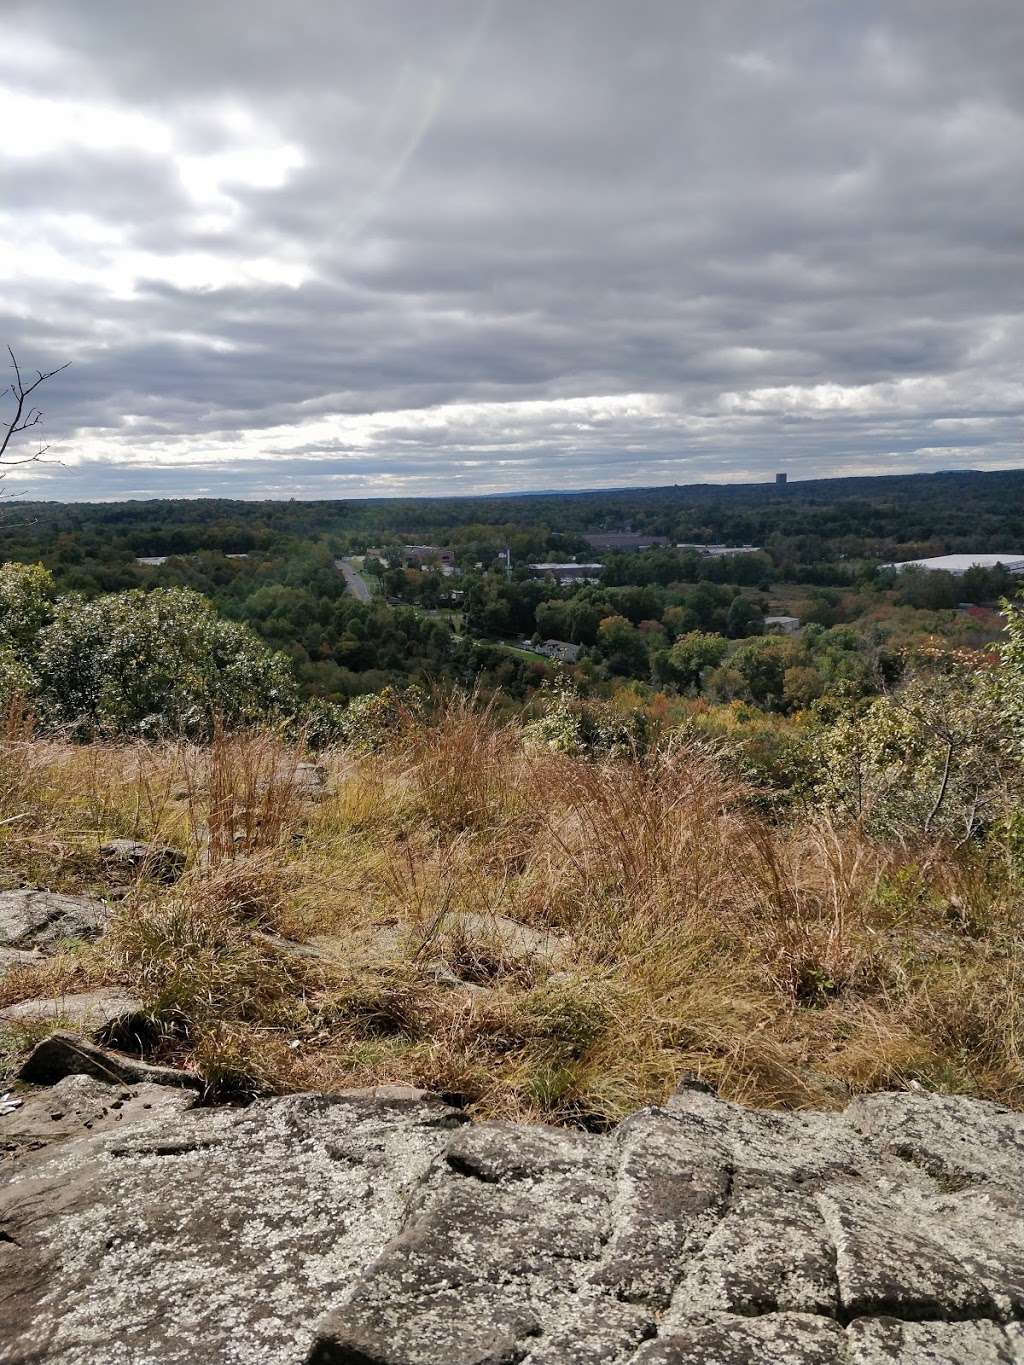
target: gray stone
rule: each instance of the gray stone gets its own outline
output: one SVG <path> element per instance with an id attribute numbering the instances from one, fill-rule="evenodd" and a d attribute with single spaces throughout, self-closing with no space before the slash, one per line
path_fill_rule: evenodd
<path id="1" fill-rule="evenodd" d="M 899 1159 L 919 1168 L 945 1188 L 956 1189 L 995 1182 L 1014 1188 L 1024 1196 L 1024 1115 L 990 1102 L 974 1101 L 967 1109 L 958 1097 L 911 1091 L 870 1095 L 853 1100 L 844 1112 L 841 1122 L 872 1152 Z"/>
<path id="2" fill-rule="evenodd" d="M 911 1319 L 938 1314 L 954 1319 L 967 1317 L 992 1318 L 998 1316 L 992 1295 L 972 1262 L 970 1244 L 955 1236 L 931 1207 L 928 1197 L 915 1197 L 917 1191 L 885 1190 L 875 1193 L 856 1186 L 835 1186 L 817 1196 L 835 1249 L 835 1272 L 844 1312 L 849 1316 L 880 1315 Z"/>
<path id="3" fill-rule="evenodd" d="M 59 1020 L 75 1029 L 91 1032 L 109 1027 L 140 1013 L 144 1009 L 141 1001 L 116 988 L 102 988 L 94 990 L 64 995 L 56 998 L 34 998 L 0 1009 L 0 1023 L 13 1023 L 43 1019 Z"/>
<path id="4" fill-rule="evenodd" d="M 640 1114 L 621 1125 L 616 1136 L 620 1151 L 617 1179 L 617 1217 L 609 1239 L 606 1257 L 592 1279 L 624 1300 L 664 1308 L 669 1302 L 688 1253 L 704 1244 L 726 1209 L 733 1175 L 721 1143 L 693 1143 L 681 1125 L 656 1114 Z"/>
<path id="5" fill-rule="evenodd" d="M 316 799 L 326 794 L 327 788 L 327 769 L 321 765 L 310 762 L 303 762 L 296 765 L 294 772 L 294 784 L 297 792 L 305 796 Z"/>
<path id="6" fill-rule="evenodd" d="M 394 1311 L 376 1304 L 369 1314 L 361 1314 L 357 1306 L 335 1315 L 328 1326 L 319 1333 L 308 1359 L 310 1365 L 417 1365 L 512 1365 L 523 1360 L 533 1341 L 541 1334 L 538 1318 L 524 1306 L 505 1302 L 499 1290 L 489 1285 L 475 1284 L 428 1293 L 409 1310 L 400 1299 Z"/>
<path id="7" fill-rule="evenodd" d="M 1024 1331 L 1020 1324 L 1003 1324 L 985 1321 L 945 1322 L 902 1322 L 891 1318 L 855 1320 L 848 1329 L 849 1352 L 846 1359 L 850 1365 L 959 1365 L 1017 1365 L 1024 1360 Z"/>
<path id="8" fill-rule="evenodd" d="M 607 1365 L 611 1362 L 633 1361 L 637 1350 L 644 1341 L 656 1335 L 657 1325 L 654 1315 L 646 1309 L 601 1295 L 588 1298 L 580 1293 L 573 1302 L 572 1313 L 549 1322 L 542 1338 L 527 1357 L 529 1365 Z"/>
<path id="9" fill-rule="evenodd" d="M 300 942 L 276 934 L 260 933 L 255 936 L 267 947 L 288 956 L 329 968 L 341 966 L 347 969 L 378 965 L 407 957 L 406 946 L 411 944 L 425 975 L 439 987 L 479 997 L 486 995 L 488 987 L 478 980 L 468 978 L 451 968 L 452 947 L 477 947 L 481 952 L 481 968 L 486 972 L 491 957 L 516 966 L 523 964 L 548 971 L 572 957 L 571 941 L 562 936 L 526 925 L 503 915 L 490 915 L 474 912 L 452 912 L 426 933 L 410 923 L 365 921 L 348 926 L 342 934 L 315 934 Z"/>
<path id="10" fill-rule="evenodd" d="M 548 1175 L 595 1168 L 596 1150 L 592 1140 L 584 1135 L 539 1125 L 527 1127 L 493 1121 L 468 1126 L 453 1137 L 447 1148 L 446 1157 L 448 1164 L 459 1173 L 490 1183 L 539 1178 Z"/>
<path id="11" fill-rule="evenodd" d="M 676 1297 L 690 1311 L 755 1315 L 790 1311 L 835 1316 L 840 1305 L 835 1272 L 836 1253 L 823 1217 L 812 1199 L 797 1189 L 756 1189 L 737 1195 L 726 1213 L 694 1257 Z"/>
<path id="12" fill-rule="evenodd" d="M 124 1087 L 112 1086 L 93 1077 L 79 1074 L 67 1076 L 51 1087 L 22 1094 L 22 1105 L 9 1114 L 0 1115 L 0 1152 L 7 1155 L 34 1150 L 65 1139 L 132 1125 L 141 1120 L 166 1119 L 195 1103 L 196 1097 L 190 1091 L 145 1083 Z"/>
<path id="13" fill-rule="evenodd" d="M 315 966 L 350 969 L 388 962 L 395 957 L 402 935 L 394 923 L 377 924 L 371 920 L 350 927 L 342 934 L 315 934 L 300 942 L 277 934 L 260 932 L 253 936 L 266 946 L 283 955 L 295 958 Z"/>
<path id="14" fill-rule="evenodd" d="M 197 1365 L 198 1361 L 301 1363 L 313 1346 L 315 1320 L 347 1294 L 363 1272 L 400 1233 L 411 1193 L 424 1179 L 461 1116 L 435 1102 L 389 1105 L 343 1096 L 298 1096 L 257 1103 L 244 1110 L 198 1108 L 54 1145 L 15 1160 L 0 1188 L 0 1358 L 67 1365 Z M 500 1313 L 481 1308 L 481 1333 L 497 1335 Z"/>
<path id="15" fill-rule="evenodd" d="M 192 1365 L 199 1360 L 319 1365 L 961 1365 L 1024 1362 L 1024 1205 L 1019 1166 L 1020 1116 L 994 1105 L 921 1093 L 869 1097 L 838 1113 L 779 1114 L 745 1110 L 692 1085 L 602 1135 L 500 1122 L 476 1123 L 413 1087 L 382 1086 L 335 1096 L 296 1096 L 259 1102 L 244 1111 L 195 1107 L 189 1094 L 78 1076 L 28 1096 L 24 1108 L 0 1119 L 0 1138 L 14 1131 L 0 1194 L 0 1356 L 41 1365 Z"/>
<path id="16" fill-rule="evenodd" d="M 180 877 L 186 867 L 186 854 L 173 846 L 159 845 L 128 839 L 113 839 L 101 847 L 100 853 L 112 870 L 120 870 L 132 876 L 143 876 L 167 883 L 172 883 Z"/>
<path id="17" fill-rule="evenodd" d="M 193 1073 L 171 1067 L 150 1064 L 100 1046 L 74 1034 L 58 1031 L 39 1042 L 22 1065 L 18 1073 L 19 1079 L 31 1083 L 51 1085 L 68 1075 L 89 1075 L 103 1081 L 122 1085 L 145 1082 L 154 1084 L 199 1089 L 204 1088 L 202 1078 Z"/>
<path id="18" fill-rule="evenodd" d="M 101 900 L 77 896 L 70 896 L 43 890 L 22 889 L 0 892 L 0 947 L 52 951 L 65 940 L 89 940 L 97 938 L 104 930 L 110 910 Z"/>
<path id="19" fill-rule="evenodd" d="M 570 940 L 549 930 L 539 929 L 504 915 L 470 911 L 451 911 L 439 925 L 439 934 L 445 937 L 493 945 L 509 957 L 549 966 L 560 965 L 571 957 L 572 946 Z"/>
<path id="20" fill-rule="evenodd" d="M 0 946 L 0 977 L 13 968 L 38 965 L 45 960 L 45 954 L 38 950 L 10 948 Z"/>
<path id="21" fill-rule="evenodd" d="M 753 1318 L 732 1316 L 695 1322 L 679 1331 L 644 1345 L 634 1357 L 635 1365 L 841 1365 L 846 1359 L 845 1334 L 840 1326 L 830 1319 L 794 1313 L 778 1313 Z"/>

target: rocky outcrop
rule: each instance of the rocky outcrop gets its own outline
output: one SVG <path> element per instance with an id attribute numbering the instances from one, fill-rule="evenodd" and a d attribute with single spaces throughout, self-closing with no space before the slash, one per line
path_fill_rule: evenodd
<path id="1" fill-rule="evenodd" d="M 36 1084 L 52 1085 L 68 1076 L 85 1075 L 112 1084 L 148 1083 L 201 1090 L 204 1082 L 196 1074 L 167 1066 L 155 1065 L 100 1046 L 84 1038 L 65 1032 L 55 1032 L 36 1045 L 19 1070 L 19 1079 Z"/>
<path id="2" fill-rule="evenodd" d="M 32 1095 L 33 1111 L 0 1118 L 0 1136 L 19 1123 L 31 1138 L 16 1144 L 0 1192 L 0 1358 L 66 1365 L 170 1365 L 255 1361 L 302 1365 L 769 1365 L 873 1365 L 1024 1361 L 1024 1117 L 989 1103 L 919 1093 L 881 1094 L 855 1101 L 841 1114 L 746 1111 L 693 1086 L 601 1135 L 492 1122 L 475 1124 L 437 1100 L 408 1088 L 271 1099 L 241 1110 L 192 1107 L 197 1097 L 175 1090 L 165 1105 L 153 1085 L 117 1086 L 75 1076 Z M 58 1125 L 55 1142 L 31 1152 L 47 1122 Z"/>
<path id="3" fill-rule="evenodd" d="M 39 950 L 11 948 L 0 944 L 0 977 L 10 968 L 40 965 L 45 959 L 45 954 Z"/>
<path id="4" fill-rule="evenodd" d="M 322 965 L 370 965 L 391 962 L 403 937 L 417 942 L 417 954 L 427 973 L 440 985 L 449 988 L 476 987 L 493 976 L 498 965 L 506 971 L 517 966 L 547 973 L 572 963 L 575 949 L 570 938 L 534 927 L 501 914 L 451 910 L 425 929 L 400 925 L 397 921 L 369 922 L 347 927 L 343 933 L 313 935 L 300 942 L 269 933 L 257 933 L 257 940 L 279 953 Z"/>
<path id="5" fill-rule="evenodd" d="M 0 892 L 0 949 L 35 952 L 50 952 L 66 940 L 89 940 L 97 938 L 104 930 L 110 909 L 101 901 L 86 897 L 65 895 L 44 890 L 22 889 Z"/>
<path id="6" fill-rule="evenodd" d="M 0 1121 L 0 1157 L 22 1154 L 40 1149 L 56 1142 L 131 1125 L 137 1121 L 165 1119 L 194 1104 L 195 1097 L 187 1091 L 149 1082 L 128 1086 L 114 1085 L 83 1074 L 70 1074 L 50 1087 L 30 1093 L 18 1107 Z"/>

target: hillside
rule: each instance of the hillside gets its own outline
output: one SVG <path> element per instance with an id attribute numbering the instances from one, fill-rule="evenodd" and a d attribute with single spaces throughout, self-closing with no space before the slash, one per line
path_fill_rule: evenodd
<path id="1" fill-rule="evenodd" d="M 685 1072 L 700 1074 L 729 1098 L 767 1106 L 835 1106 L 861 1091 L 916 1083 L 1018 1104 L 1021 947 L 1016 867 L 990 810 L 987 837 L 955 838 L 972 773 L 946 777 L 950 816 L 941 834 L 908 831 L 932 806 L 930 786 L 915 817 L 907 769 L 898 795 L 905 822 L 898 837 L 827 807 L 825 794 L 780 816 L 707 740 L 679 737 L 634 756 L 565 743 L 565 731 L 583 715 L 555 709 L 539 739 L 458 698 L 422 715 L 391 702 L 365 709 L 355 746 L 310 756 L 270 735 L 219 737 L 211 747 L 10 740 L 5 747 L 0 835 L 5 884 L 102 898 L 99 938 L 80 934 L 44 960 L 10 967 L 0 984 L 11 1064 L 63 1014 L 56 1005 L 37 1023 L 24 1001 L 76 995 L 104 987 L 133 996 L 152 1057 L 197 1069 L 215 1096 L 401 1081 L 453 1096 L 476 1112 L 605 1128 L 641 1103 L 659 1102 Z M 182 851 L 185 872 L 158 854 L 133 864 L 102 848 L 118 837 Z"/>
<path id="2" fill-rule="evenodd" d="M 5 565 L 0 582 L 0 1355 L 46 1365 L 169 1365 L 270 1359 L 283 1365 L 703 1365 L 707 1362 L 952 1365 L 1021 1358 L 1019 1157 L 1024 1145 L 1020 809 L 1024 800 L 1024 611 L 1004 602 L 1001 646 L 976 649 L 935 635 L 851 673 L 858 645 L 823 627 L 799 640 L 683 631 L 669 652 L 678 688 L 586 688 L 558 669 L 521 705 L 508 692 L 447 686 L 388 688 L 337 704 L 302 699 L 288 660 L 183 586 L 83 596 L 61 593 L 42 566 Z M 715 661 L 751 692 L 718 702 L 682 681 Z"/>
<path id="3" fill-rule="evenodd" d="M 211 742 L 68 742 L 38 735 L 12 711 L 0 754 L 0 1056 L 11 1087 L 0 1106 L 0 1352 L 45 1365 L 270 1360 L 286 1365 L 500 1365 L 696 1365 L 714 1361 L 951 1365 L 1020 1358 L 1021 966 L 1016 763 L 1000 746 L 979 749 L 986 691 L 957 676 L 862 727 L 855 746 L 818 756 L 832 778 L 783 807 L 742 776 L 737 750 L 688 732 L 641 735 L 634 720 L 563 697 L 532 725 L 499 720 L 480 698 L 375 698 L 356 708 L 348 743 L 315 752 L 275 731 L 215 732 Z M 855 818 L 840 801 L 836 755 L 858 764 L 871 796 Z M 936 714 L 957 744 L 935 748 Z"/>

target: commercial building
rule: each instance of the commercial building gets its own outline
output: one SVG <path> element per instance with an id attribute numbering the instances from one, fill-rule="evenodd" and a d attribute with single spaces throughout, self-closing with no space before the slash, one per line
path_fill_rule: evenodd
<path id="1" fill-rule="evenodd" d="M 773 615 L 764 617 L 764 626 L 766 633 L 770 633 L 786 635 L 794 635 L 799 632 L 801 623 L 799 618 L 787 615 Z"/>
<path id="2" fill-rule="evenodd" d="M 545 656 L 560 662 L 573 664 L 577 662 L 582 648 L 580 645 L 552 639 L 535 644 L 526 639 L 522 643 L 522 647 L 534 653 Z"/>
<path id="3" fill-rule="evenodd" d="M 690 551 L 702 557 L 725 557 L 759 552 L 761 548 L 752 545 L 734 546 L 727 546 L 723 544 L 681 543 L 675 547 L 682 551 Z"/>
<path id="4" fill-rule="evenodd" d="M 1019 552 L 1002 552 L 998 553 L 960 553 L 889 564 L 884 566 L 899 571 L 908 568 L 920 568 L 925 570 L 946 572 L 958 577 L 975 567 L 989 569 L 1001 565 L 1009 572 L 1016 575 L 1024 573 L 1024 556 Z"/>
<path id="5" fill-rule="evenodd" d="M 414 565 L 435 564 L 445 567 L 453 567 L 455 560 L 455 552 L 451 549 L 430 545 L 404 545 L 403 552 L 405 559 Z"/>
<path id="6" fill-rule="evenodd" d="M 580 582 L 598 583 L 605 566 L 600 563 L 577 563 L 539 562 L 528 565 L 534 576 L 555 578 L 562 586 Z"/>

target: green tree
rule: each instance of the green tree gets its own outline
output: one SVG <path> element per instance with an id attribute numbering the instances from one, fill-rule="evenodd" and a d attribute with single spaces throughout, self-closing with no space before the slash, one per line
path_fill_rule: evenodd
<path id="1" fill-rule="evenodd" d="M 662 666 L 670 680 L 674 681 L 680 686 L 698 688 L 705 670 L 716 668 L 723 660 L 728 649 L 728 642 L 719 634 L 694 631 L 681 636 L 668 651 L 666 661 Z"/>
<path id="2" fill-rule="evenodd" d="M 743 638 L 762 634 L 764 629 L 764 615 L 749 598 L 739 594 L 733 600 L 728 609 L 726 620 L 726 631 L 731 638 Z"/>
<path id="3" fill-rule="evenodd" d="M 799 649 L 794 642 L 773 637 L 762 637 L 748 640 L 736 648 L 730 659 L 730 667 L 742 676 L 751 700 L 767 709 L 783 709 L 785 702 L 785 670 L 798 661 Z"/>
<path id="4" fill-rule="evenodd" d="M 34 654 L 36 638 L 40 630 L 52 617 L 55 592 L 52 574 L 40 564 L 7 563 L 0 566 L 0 646 L 22 661 L 26 661 Z"/>
<path id="5" fill-rule="evenodd" d="M 604 619 L 600 624 L 598 632 L 598 646 L 605 659 L 609 672 L 616 675 L 632 677 L 647 677 L 650 668 L 648 646 L 642 633 L 623 616 L 613 615 Z"/>
<path id="6" fill-rule="evenodd" d="M 293 711 L 297 700 L 291 667 L 284 655 L 271 653 L 248 628 L 222 619 L 206 599 L 186 589 L 158 589 L 148 594 L 138 590 L 83 601 L 75 596 L 58 599 L 51 622 L 40 631 L 35 659 L 40 716 L 46 724 L 69 728 L 79 739 L 100 735 L 184 735 L 208 738 L 218 718 L 229 727 L 258 722 Z"/>

